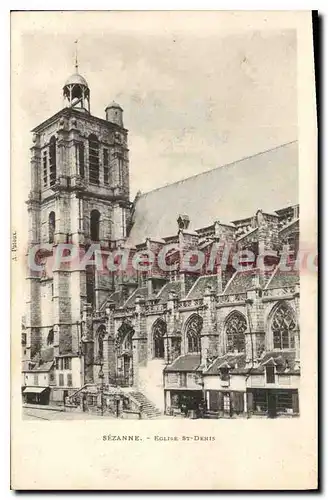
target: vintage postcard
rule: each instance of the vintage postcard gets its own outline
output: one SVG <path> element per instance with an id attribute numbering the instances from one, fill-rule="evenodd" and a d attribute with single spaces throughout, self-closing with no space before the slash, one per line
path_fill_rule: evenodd
<path id="1" fill-rule="evenodd" d="M 80 489 L 119 490 L 166 490 L 315 489 L 317 485 L 317 340 L 316 292 L 317 274 L 316 210 L 317 132 L 312 23 L 311 12 L 159 12 L 32 11 L 11 13 L 11 87 L 12 343 L 12 462 L 11 485 L 15 490 Z"/>

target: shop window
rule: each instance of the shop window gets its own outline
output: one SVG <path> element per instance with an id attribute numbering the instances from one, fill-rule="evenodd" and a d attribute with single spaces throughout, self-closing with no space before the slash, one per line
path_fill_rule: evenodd
<path id="1" fill-rule="evenodd" d="M 223 411 L 226 413 L 230 413 L 231 402 L 230 399 L 230 393 L 224 393 L 223 396 Z"/>
<path id="2" fill-rule="evenodd" d="M 278 306 L 273 316 L 271 324 L 271 328 L 273 336 L 273 347 L 276 349 L 287 349 L 294 348 L 295 344 L 296 322 L 294 314 L 290 307 L 283 303 Z"/>
<path id="3" fill-rule="evenodd" d="M 293 413 L 293 393 L 290 391 L 281 391 L 283 392 L 278 392 L 276 398 L 276 408 L 278 413 Z"/>
<path id="4" fill-rule="evenodd" d="M 254 391 L 253 394 L 253 409 L 255 412 L 262 413 L 266 413 L 268 409 L 267 398 L 267 392 L 264 390 L 260 391 Z"/>
<path id="5" fill-rule="evenodd" d="M 186 329 L 186 333 L 187 345 L 188 353 L 201 353 L 201 332 L 203 324 L 203 319 L 198 315 L 193 315 L 187 322 Z"/>
<path id="6" fill-rule="evenodd" d="M 227 348 L 227 352 L 245 352 L 245 333 L 247 329 L 247 324 L 246 319 L 240 312 L 234 312 L 228 317 L 225 328 Z"/>
<path id="7" fill-rule="evenodd" d="M 266 366 L 266 381 L 268 384 L 275 383 L 275 367 L 273 366 Z"/>

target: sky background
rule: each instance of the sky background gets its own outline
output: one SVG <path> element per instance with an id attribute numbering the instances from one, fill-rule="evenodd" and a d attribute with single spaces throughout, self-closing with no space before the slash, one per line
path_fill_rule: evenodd
<path id="1" fill-rule="evenodd" d="M 124 110 L 124 123 L 129 132 L 131 191 L 132 198 L 138 189 L 144 192 L 155 188 L 293 140 L 297 138 L 296 91 L 296 31 L 249 31 L 229 34 L 219 31 L 206 34 L 206 29 L 191 33 L 177 30 L 157 33 L 156 29 L 140 32 L 125 30 L 123 25 L 115 32 L 77 30 L 71 34 L 50 33 L 45 30 L 22 34 L 22 58 L 19 70 L 21 79 L 20 98 L 23 121 L 26 125 L 23 137 L 25 164 L 28 169 L 30 130 L 62 108 L 62 87 L 66 79 L 74 70 L 74 40 L 78 37 L 79 70 L 88 82 L 91 93 L 91 114 L 104 118 L 106 105 L 113 99 L 120 103 Z"/>
<path id="2" fill-rule="evenodd" d="M 27 197 L 30 182 L 29 165 L 30 130 L 62 108 L 62 88 L 69 75 L 74 72 L 74 40 L 78 38 L 79 71 L 87 80 L 91 93 L 91 114 L 104 118 L 106 105 L 114 99 L 124 108 L 124 123 L 129 132 L 131 199 L 139 189 L 145 192 L 161 186 L 297 139 L 296 34 L 295 30 L 265 30 L 240 29 L 227 31 L 222 23 L 215 24 L 178 22 L 159 23 L 125 22 L 127 13 L 104 13 L 104 19 L 96 29 L 87 13 L 77 14 L 67 27 L 67 17 L 53 29 L 52 19 L 34 14 L 29 29 L 15 32 L 16 51 L 12 69 L 16 84 L 14 95 L 15 105 L 19 111 L 19 132 L 14 134 L 15 146 L 20 151 L 12 181 L 19 183 L 23 199 Z M 22 204 L 22 217 L 26 217 L 26 206 Z"/>

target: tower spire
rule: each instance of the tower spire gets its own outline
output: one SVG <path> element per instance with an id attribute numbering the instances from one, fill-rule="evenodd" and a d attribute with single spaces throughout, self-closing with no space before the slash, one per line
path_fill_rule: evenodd
<path id="1" fill-rule="evenodd" d="M 75 65 L 76 73 L 78 73 L 78 49 L 77 51 L 78 44 L 77 46 L 78 42 L 78 38 L 74 43 L 75 43 Z"/>

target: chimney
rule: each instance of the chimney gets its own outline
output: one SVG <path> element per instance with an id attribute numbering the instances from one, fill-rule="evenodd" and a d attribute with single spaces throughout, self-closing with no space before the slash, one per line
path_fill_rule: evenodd
<path id="1" fill-rule="evenodd" d="M 184 230 L 188 229 L 190 222 L 189 216 L 185 214 L 179 214 L 179 216 L 177 220 L 178 226 L 180 230 Z"/>

